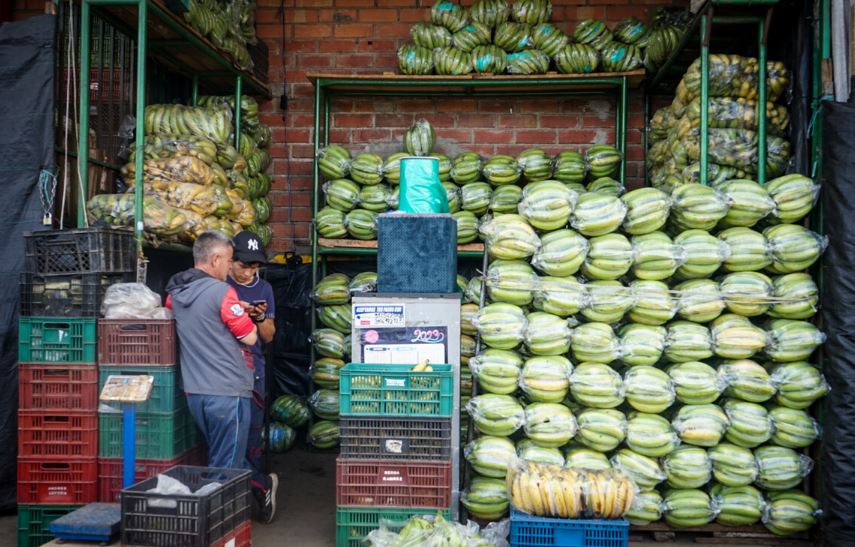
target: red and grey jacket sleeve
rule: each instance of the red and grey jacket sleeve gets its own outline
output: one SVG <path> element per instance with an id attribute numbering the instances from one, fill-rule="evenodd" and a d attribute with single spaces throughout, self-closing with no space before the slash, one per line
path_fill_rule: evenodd
<path id="1" fill-rule="evenodd" d="M 224 296 L 220 308 L 220 315 L 223 322 L 231 333 L 239 340 L 250 334 L 253 330 L 255 326 L 253 322 L 239 302 L 236 291 L 230 286 Z"/>

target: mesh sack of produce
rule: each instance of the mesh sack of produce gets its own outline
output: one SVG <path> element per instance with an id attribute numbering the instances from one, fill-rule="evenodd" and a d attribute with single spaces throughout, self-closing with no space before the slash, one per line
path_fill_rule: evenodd
<path id="1" fill-rule="evenodd" d="M 173 157 L 149 160 L 144 163 L 143 183 L 157 189 L 174 182 L 184 182 L 205 185 L 211 184 L 214 179 L 214 173 L 210 166 L 199 158 L 191 156 L 177 156 Z M 122 174 L 129 183 L 133 184 L 136 171 L 134 163 L 128 163 L 122 169 Z"/>
<path id="2" fill-rule="evenodd" d="M 175 207 L 192 211 L 203 216 L 213 215 L 222 216 L 232 211 L 232 203 L 228 196 L 223 189 L 217 186 L 205 186 L 189 183 L 176 182 L 163 185 L 155 194 L 166 204 Z M 147 194 L 154 190 L 146 189 Z"/>
<path id="3" fill-rule="evenodd" d="M 709 127 L 718 128 L 727 128 L 749 130 L 755 130 L 757 126 L 757 101 L 743 98 L 717 97 L 711 97 L 709 101 L 708 117 Z M 767 133 L 779 136 L 784 136 L 789 125 L 789 114 L 785 106 L 777 105 L 773 102 L 767 101 L 766 111 L 767 121 Z M 689 103 L 684 112 L 685 119 L 694 127 L 698 127 L 700 123 L 700 98 L 695 98 Z"/>
<path id="4" fill-rule="evenodd" d="M 208 164 L 217 163 L 218 159 L 218 147 L 213 141 L 201 136 L 186 135 L 182 136 L 156 135 L 147 135 L 144 141 L 144 159 L 146 160 L 179 156 L 190 156 L 198 158 Z M 128 162 L 134 163 L 136 155 L 136 146 L 132 144 Z"/>
<path id="5" fill-rule="evenodd" d="M 758 93 L 758 62 L 756 58 L 743 57 L 735 55 L 711 54 L 709 61 L 709 97 L 736 97 L 756 100 Z M 767 61 L 767 101 L 776 102 L 788 87 L 790 82 L 790 73 L 782 62 L 775 61 Z M 688 104 L 696 97 L 700 96 L 700 59 L 696 59 L 689 67 L 677 89 L 677 98 L 684 104 Z"/>

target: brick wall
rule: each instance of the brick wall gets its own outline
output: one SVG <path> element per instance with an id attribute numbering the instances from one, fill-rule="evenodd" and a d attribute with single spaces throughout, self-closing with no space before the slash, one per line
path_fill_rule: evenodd
<path id="1" fill-rule="evenodd" d="M 313 88 L 304 75 L 311 71 L 380 73 L 397 70 L 396 48 L 408 40 L 412 23 L 429 20 L 432 0 L 258 0 L 257 23 L 259 36 L 266 41 L 270 51 L 270 78 L 274 99 L 262 105 L 263 120 L 273 128 L 272 154 L 274 181 L 270 197 L 274 205 L 271 222 L 275 236 L 274 250 L 306 252 L 310 242 L 312 179 Z M 419 117 L 429 119 L 437 131 L 440 150 L 452 156 L 461 149 L 473 149 L 485 154 L 512 153 L 537 145 L 552 153 L 564 148 L 584 148 L 593 143 L 613 143 L 614 101 L 605 97 L 579 98 L 466 99 L 434 98 L 356 98 L 334 102 L 330 141 L 344 144 L 353 151 L 370 150 L 384 155 L 399 150 L 402 132 Z M 670 0 L 553 0 L 552 22 L 570 34 L 579 20 L 595 17 L 612 24 L 633 14 L 645 20 L 656 7 Z M 627 177 L 630 185 L 637 184 L 642 176 L 641 124 L 641 94 L 631 91 L 628 131 Z M 43 12 L 44 0 L 15 0 L 15 20 Z M 288 109 L 281 110 L 279 97 L 286 94 Z M 474 0 L 461 0 L 466 7 Z M 279 7 L 284 4 L 284 21 Z"/>
<path id="2" fill-rule="evenodd" d="M 277 250 L 305 250 L 309 243 L 312 182 L 312 87 L 304 75 L 311 71 L 380 73 L 397 70 L 396 48 L 409 39 L 409 28 L 414 22 L 429 20 L 432 0 L 285 0 L 284 27 L 279 16 L 280 0 L 258 0 L 258 33 L 266 41 L 271 53 L 270 70 L 275 99 L 264 105 L 264 121 L 274 127 L 274 184 L 271 198 L 275 206 L 272 219 Z M 416 119 L 426 117 L 437 131 L 440 150 L 451 155 L 462 149 L 473 149 L 485 154 L 514 153 L 537 144 L 552 153 L 564 148 L 583 148 L 593 143 L 613 143 L 614 101 L 609 98 L 573 98 L 469 99 L 441 98 L 357 98 L 334 101 L 329 142 L 341 143 L 354 151 L 369 150 L 384 154 L 399 150 L 402 133 Z M 633 14 L 645 20 L 662 0 L 619 1 L 615 0 L 553 0 L 553 23 L 570 33 L 578 20 L 594 17 L 612 23 Z M 641 125 L 641 94 L 631 93 L 628 133 L 627 175 L 630 184 L 638 184 L 642 175 Z M 288 98 L 288 110 L 280 110 L 278 97 L 284 92 Z"/>

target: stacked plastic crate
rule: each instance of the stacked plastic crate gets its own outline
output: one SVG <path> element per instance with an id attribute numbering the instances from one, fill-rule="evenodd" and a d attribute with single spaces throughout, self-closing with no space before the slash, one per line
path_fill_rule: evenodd
<path id="1" fill-rule="evenodd" d="M 135 257 L 132 233 L 124 230 L 92 229 L 84 230 L 37 232 L 26 235 L 26 264 L 21 279 L 21 311 L 19 319 L 18 514 L 18 547 L 38 546 L 52 539 L 47 526 L 54 520 L 83 504 L 97 501 L 98 458 L 98 371 L 96 361 L 96 324 L 105 291 L 111 284 L 130 280 L 134 275 Z"/>
<path id="2" fill-rule="evenodd" d="M 451 516 L 453 375 L 451 364 L 431 365 L 431 370 L 419 370 L 411 365 L 377 365 L 353 363 L 345 366 L 340 373 L 340 423 L 341 437 L 340 456 L 337 461 L 336 486 L 336 546 L 341 547 L 358 547 L 369 532 L 379 527 L 380 521 L 403 523 L 413 515 L 442 513 L 446 518 Z"/>
<path id="3" fill-rule="evenodd" d="M 176 465 L 194 465 L 200 462 L 200 451 L 197 446 L 197 428 L 188 408 L 185 395 L 181 387 L 176 345 L 175 320 L 100 319 L 98 325 L 99 387 L 103 387 L 110 375 L 151 375 L 154 379 L 152 391 L 148 401 L 137 406 L 136 415 L 135 482 L 142 481 Z M 99 501 L 117 502 L 122 488 L 123 466 L 123 417 L 121 408 L 102 404 L 99 409 L 99 461 L 98 465 Z"/>

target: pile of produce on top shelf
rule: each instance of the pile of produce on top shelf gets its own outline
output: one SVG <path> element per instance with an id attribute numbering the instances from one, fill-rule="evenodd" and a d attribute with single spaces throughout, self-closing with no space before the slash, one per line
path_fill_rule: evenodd
<path id="1" fill-rule="evenodd" d="M 708 172 L 710 185 L 731 179 L 755 177 L 757 172 L 759 135 L 757 129 L 758 59 L 737 56 L 712 54 L 710 58 L 708 128 Z M 672 104 L 657 111 L 651 120 L 649 137 L 648 166 L 652 185 L 661 188 L 699 181 L 700 165 L 700 60 L 694 60 L 679 84 Z M 776 104 L 790 85 L 790 73 L 782 63 L 770 60 L 767 64 L 766 144 L 767 148 L 766 170 L 767 178 L 774 178 L 786 172 L 791 153 L 790 143 L 786 137 L 790 119 L 785 105 Z"/>
<path id="2" fill-rule="evenodd" d="M 326 206 L 319 210 L 315 219 L 318 234 L 325 238 L 343 238 L 348 236 L 362 240 L 375 240 L 377 236 L 376 215 L 399 206 L 400 159 L 413 155 L 434 157 L 439 159 L 439 177 L 446 190 L 449 208 L 458 223 L 458 244 L 470 243 L 479 239 L 478 227 L 481 219 L 518 211 L 518 207 L 529 207 L 539 199 L 537 192 L 524 198 L 523 184 L 541 181 L 537 191 L 566 187 L 579 194 L 591 191 L 617 193 L 624 191 L 621 184 L 613 178 L 617 175 L 622 157 L 618 150 L 608 145 L 593 145 L 584 153 L 571 150 L 562 151 L 553 157 L 541 149 L 529 149 L 515 157 L 500 154 L 486 159 L 471 151 L 461 151 L 453 160 L 441 153 L 432 153 L 435 142 L 435 132 L 427 120 L 419 120 L 404 134 L 405 151 L 395 153 L 384 159 L 375 154 L 367 152 L 354 155 L 341 145 L 331 145 L 318 151 L 318 168 L 326 181 L 323 185 Z M 560 215 L 561 211 L 536 213 L 542 216 Z"/>
<path id="3" fill-rule="evenodd" d="M 189 0 L 188 10 L 184 14 L 184 19 L 201 34 L 209 39 L 218 47 L 231 54 L 233 61 L 238 68 L 245 70 L 253 69 L 254 64 L 247 49 L 247 45 L 254 45 L 258 42 L 255 27 L 255 15 L 256 3 L 252 0 Z"/>
<path id="4" fill-rule="evenodd" d="M 670 195 L 656 188 L 641 188 L 619 196 L 600 192 L 579 193 L 551 182 L 528 183 L 517 214 L 503 214 L 481 225 L 490 262 L 484 277 L 487 304 L 468 318 L 485 348 L 468 361 L 479 391 L 467 404 L 478 436 L 464 450 L 476 475 L 461 498 L 472 516 L 488 520 L 503 516 L 509 505 L 534 514 L 624 514 L 637 525 L 664 519 L 673 526 L 764 524 L 775 535 L 805 531 L 816 521 L 817 502 L 799 489 L 813 465 L 805 451 L 819 436 L 819 426 L 807 411 L 828 390 L 821 371 L 808 361 L 826 337 L 809 321 L 816 312 L 818 288 L 808 271 L 826 247 L 825 239 L 798 223 L 812 210 L 819 186 L 800 174 L 772 179 L 765 187 L 748 180 L 730 180 L 714 188 L 693 183 L 676 187 Z M 639 490 L 632 503 L 626 504 L 620 477 L 592 478 L 554 470 L 559 467 L 579 470 L 616 469 L 630 478 Z M 555 499 L 567 482 L 578 483 L 589 505 L 575 513 L 568 509 L 576 498 Z M 523 476 L 513 471 L 515 458 L 548 466 L 524 468 Z M 498 482 L 507 480 L 511 497 L 496 497 Z"/>
<path id="5" fill-rule="evenodd" d="M 269 146 L 271 130 L 258 120 L 258 105 L 253 98 L 245 96 L 241 99 L 242 119 L 240 150 L 231 145 L 234 140 L 233 111 L 234 97 L 200 97 L 200 106 L 192 107 L 177 105 L 151 105 L 146 108 L 145 121 L 146 134 L 144 149 L 144 215 L 145 233 L 153 243 L 166 242 L 192 243 L 198 235 L 207 230 L 216 229 L 231 237 L 244 228 L 256 232 L 267 246 L 272 238 L 272 230 L 267 224 L 272 209 L 267 196 L 272 181 L 266 171 L 270 164 Z M 130 188 L 127 193 L 98 195 L 88 201 L 87 208 L 92 222 L 101 221 L 111 225 L 132 226 L 134 218 L 135 144 L 132 144 L 132 156 L 121 172 Z"/>
<path id="6" fill-rule="evenodd" d="M 549 0 L 518 0 L 512 4 L 503 0 L 476 0 L 469 10 L 452 1 L 438 0 L 430 10 L 431 22 L 416 23 L 411 29 L 412 42 L 401 46 L 397 51 L 400 73 L 410 75 L 462 75 L 472 73 L 544 74 L 552 68 L 562 73 L 575 74 L 601 72 L 623 72 L 645 67 L 655 71 L 676 48 L 690 15 L 686 10 L 664 7 L 657 10 L 648 24 L 634 17 L 625 18 L 611 30 L 601 21 L 591 19 L 580 21 L 570 35 L 551 23 L 552 5 Z"/>

